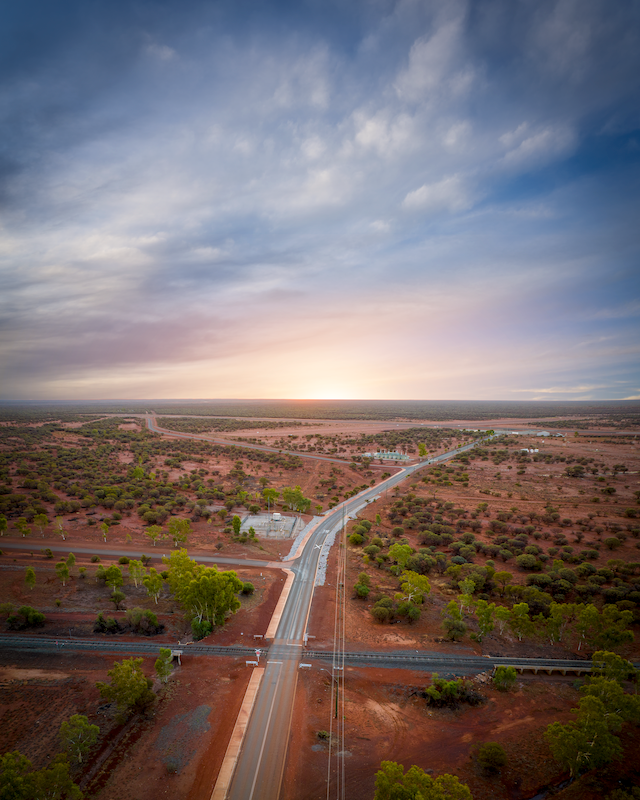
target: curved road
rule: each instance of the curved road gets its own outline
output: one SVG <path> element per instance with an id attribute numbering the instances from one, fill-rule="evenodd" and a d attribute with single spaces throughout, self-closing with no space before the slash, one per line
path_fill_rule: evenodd
<path id="1" fill-rule="evenodd" d="M 349 459 L 287 450 L 269 446 L 246 442 L 235 441 L 203 434 L 196 434 L 179 432 L 159 427 L 154 414 L 145 416 L 148 429 L 153 432 L 174 438 L 182 438 L 198 440 L 230 447 L 234 447 L 278 454 L 285 454 L 301 458 L 343 464 L 347 464 Z M 389 468 L 385 465 L 377 465 L 371 464 L 370 467 L 381 468 Z"/>
<path id="2" fill-rule="evenodd" d="M 269 646 L 267 663 L 255 701 L 231 784 L 226 796 L 232 800 L 278 800 L 287 750 L 299 665 L 301 660 L 303 641 L 312 600 L 315 577 L 322 545 L 329 534 L 341 528 L 346 518 L 351 517 L 383 491 L 397 484 L 418 470 L 430 464 L 446 460 L 475 446 L 479 442 L 473 442 L 441 455 L 398 470 L 395 474 L 379 484 L 338 505 L 319 522 L 307 541 L 302 554 L 289 566 L 295 575 L 273 643 Z M 154 416 L 150 414 L 146 418 L 148 428 L 154 432 L 177 437 L 220 443 L 229 446 L 228 441 L 200 435 L 165 431 L 156 425 Z M 245 443 L 234 443 L 235 446 L 271 452 L 284 452 L 275 448 Z M 345 460 L 309 454 L 294 453 L 300 457 L 341 463 Z"/>
<path id="3" fill-rule="evenodd" d="M 295 576 L 275 638 L 269 649 L 267 664 L 256 699 L 232 782 L 227 796 L 232 800 L 278 800 L 288 744 L 291 717 L 304 636 L 310 610 L 317 567 L 322 545 L 330 533 L 341 528 L 345 519 L 351 516 L 380 494 L 381 490 L 393 486 L 427 464 L 452 458 L 457 453 L 475 446 L 470 444 L 451 452 L 403 469 L 377 486 L 366 490 L 327 513 L 310 536 L 302 554 L 290 567 Z"/>

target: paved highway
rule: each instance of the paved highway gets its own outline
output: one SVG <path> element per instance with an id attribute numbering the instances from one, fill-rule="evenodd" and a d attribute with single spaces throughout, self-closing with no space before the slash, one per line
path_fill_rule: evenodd
<path id="1" fill-rule="evenodd" d="M 448 459 L 457 453 L 474 445 L 470 444 L 454 451 L 403 469 L 376 487 L 366 490 L 327 513 L 311 535 L 302 554 L 291 567 L 295 577 L 273 644 L 269 647 L 266 669 L 259 689 L 238 762 L 228 795 L 231 800 L 278 800 L 289 737 L 290 724 L 304 635 L 311 604 L 318 561 L 324 539 L 333 531 L 342 527 L 343 520 L 351 516 L 386 489 L 396 484 L 427 464 Z"/>
<path id="2" fill-rule="evenodd" d="M 426 465 L 450 459 L 458 453 L 473 448 L 474 442 L 450 452 L 400 469 L 393 475 L 379 484 L 342 503 L 325 515 L 309 538 L 302 554 L 291 566 L 295 577 L 273 642 L 269 648 L 266 667 L 256 698 L 241 751 L 227 797 L 231 800 L 278 800 L 289 739 L 290 724 L 304 635 L 312 599 L 317 567 L 322 545 L 329 534 L 342 527 L 344 519 L 354 515 L 370 501 Z M 165 431 L 157 427 L 154 416 L 148 415 L 146 419 L 149 430 L 177 437 L 219 442 L 228 446 L 229 442 L 211 437 Z M 309 454 L 295 453 L 301 457 L 344 463 L 344 460 Z M 282 452 L 275 448 L 238 443 L 239 446 L 271 452 Z"/>

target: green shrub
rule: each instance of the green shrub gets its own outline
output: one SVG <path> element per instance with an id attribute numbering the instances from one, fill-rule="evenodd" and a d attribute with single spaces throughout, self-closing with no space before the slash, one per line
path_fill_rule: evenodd
<path id="1" fill-rule="evenodd" d="M 32 627 L 38 627 L 44 625 L 46 618 L 44 614 L 29 606 L 21 606 L 16 613 L 8 617 L 7 622 L 10 630 L 23 630 Z"/>
<path id="2" fill-rule="evenodd" d="M 156 635 L 164 629 L 164 625 L 159 623 L 157 617 L 152 611 L 142 609 L 137 607 L 126 611 L 126 620 L 134 632 L 149 636 Z"/>
<path id="3" fill-rule="evenodd" d="M 193 636 L 196 641 L 204 638 L 212 632 L 213 628 L 212 624 L 208 621 L 205 620 L 201 621 L 194 619 L 191 623 L 192 632 Z"/>
<path id="4" fill-rule="evenodd" d="M 500 769 L 508 763 L 508 759 L 504 748 L 499 744 L 495 742 L 487 742 L 479 748 L 477 758 L 479 764 L 485 773 L 490 774 L 494 774 L 500 771 Z"/>
<path id="5" fill-rule="evenodd" d="M 99 633 L 114 634 L 120 632 L 121 627 L 118 621 L 110 617 L 105 618 L 102 612 L 100 612 L 97 617 L 93 629 L 94 633 Z"/>
<path id="6" fill-rule="evenodd" d="M 360 599 L 367 599 L 370 592 L 370 588 L 366 584 L 359 583 L 354 586 L 354 591 L 356 592 L 356 596 Z"/>
<path id="7" fill-rule="evenodd" d="M 497 666 L 494 671 L 493 680 L 494 685 L 501 691 L 507 691 L 514 685 L 517 675 L 515 668 L 511 666 Z"/>

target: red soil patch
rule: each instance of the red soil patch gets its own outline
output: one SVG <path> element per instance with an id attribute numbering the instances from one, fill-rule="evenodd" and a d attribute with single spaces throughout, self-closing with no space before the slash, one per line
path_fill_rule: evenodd
<path id="1" fill-rule="evenodd" d="M 561 778 L 561 772 L 551 758 L 542 736 L 545 727 L 554 720 L 567 721 L 571 718 L 570 710 L 577 702 L 578 694 L 567 681 L 544 682 L 528 679 L 521 680 L 517 691 L 504 694 L 482 684 L 478 688 L 486 698 L 486 704 L 473 708 L 462 706 L 456 710 L 430 710 L 423 699 L 414 694 L 429 682 L 424 673 L 399 670 L 347 668 L 345 677 L 346 693 L 346 730 L 345 735 L 347 796 L 352 800 L 369 800 L 373 795 L 375 774 L 382 760 L 398 761 L 407 768 L 414 764 L 438 774 L 445 772 L 456 774 L 470 786 L 474 800 L 518 800 L 532 796 L 540 786 Z M 328 746 L 317 737 L 318 730 L 329 730 L 332 714 L 330 677 L 315 664 L 313 669 L 300 675 L 282 796 L 283 800 L 318 800 L 325 797 L 328 762 Z M 503 745 L 509 757 L 509 764 L 498 778 L 485 778 L 480 772 L 473 757 L 477 746 L 488 741 L 496 741 Z"/>

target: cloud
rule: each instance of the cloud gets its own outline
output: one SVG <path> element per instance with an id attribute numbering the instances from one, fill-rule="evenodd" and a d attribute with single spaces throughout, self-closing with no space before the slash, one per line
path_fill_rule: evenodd
<path id="1" fill-rule="evenodd" d="M 552 387 L 529 389 L 513 389 L 512 391 L 519 393 L 533 393 L 539 395 L 556 394 L 580 394 L 591 393 L 596 390 L 601 389 L 609 389 L 610 387 L 605 384 L 600 385 L 587 385 L 563 387 Z"/>
<path id="2" fill-rule="evenodd" d="M 570 152 L 575 144 L 575 135 L 567 125 L 552 125 L 532 130 L 528 122 L 523 122 L 513 131 L 507 132 L 500 136 L 500 141 L 508 149 L 503 159 L 506 165 L 520 167 L 547 161 Z"/>
<path id="3" fill-rule="evenodd" d="M 0 130 L 4 138 L 0 174 L 0 324 L 9 334 L 3 344 L 2 393 L 61 393 L 76 385 L 174 391 L 177 376 L 190 395 L 295 390 L 294 377 L 273 374 L 273 365 L 302 364 L 310 379 L 345 362 L 345 376 L 359 364 L 353 386 L 380 396 L 489 396 L 530 387 L 590 387 L 600 397 L 637 383 L 637 231 L 638 160 L 630 132 L 637 125 L 640 49 L 634 46 L 635 6 L 623 0 L 613 10 L 597 2 L 542 4 L 439 2 L 333 5 L 261 3 L 108 4 L 82 12 L 69 0 L 60 0 L 53 16 L 47 4 L 36 0 L 41 15 L 16 10 L 16 30 L 0 32 Z"/>
<path id="4" fill-rule="evenodd" d="M 452 20 L 444 21 L 432 34 L 420 37 L 414 42 L 409 53 L 408 64 L 398 75 L 394 83 L 394 87 L 398 96 L 403 100 L 416 103 L 447 91 L 456 96 L 466 93 L 472 86 L 474 79 L 474 69 L 469 65 L 459 63 L 460 52 L 463 48 L 462 38 L 463 30 L 463 20 L 459 17 Z"/>
<path id="5" fill-rule="evenodd" d="M 425 184 L 407 194 L 402 203 L 403 207 L 410 210 L 418 210 L 430 212 L 437 212 L 441 211 L 456 212 L 465 211 L 473 205 L 469 192 L 460 176 L 452 175 L 432 184 Z"/>

